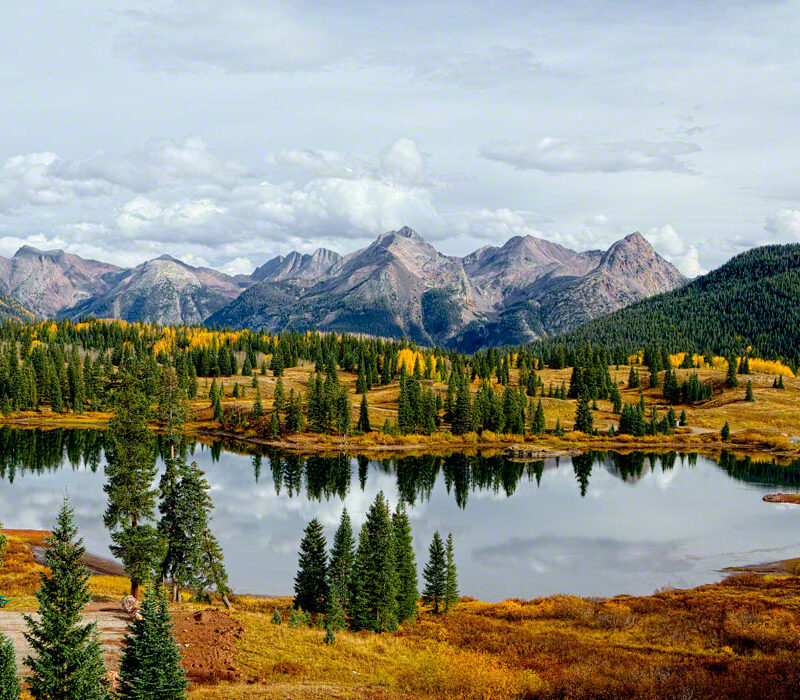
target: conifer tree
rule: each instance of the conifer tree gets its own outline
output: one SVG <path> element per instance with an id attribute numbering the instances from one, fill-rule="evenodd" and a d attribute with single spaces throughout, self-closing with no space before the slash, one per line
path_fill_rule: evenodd
<path id="1" fill-rule="evenodd" d="M 350 610 L 353 628 L 357 630 L 365 629 L 378 632 L 393 631 L 397 625 L 397 578 L 392 526 L 388 504 L 380 491 L 368 512 L 359 536 L 359 542 L 354 565 L 351 592 Z"/>
<path id="2" fill-rule="evenodd" d="M 105 472 L 107 481 L 103 488 L 109 498 L 104 516 L 104 524 L 111 530 L 112 552 L 121 560 L 130 579 L 132 595 L 138 596 L 139 581 L 150 578 L 159 558 L 160 542 L 157 531 L 148 523 L 155 515 L 156 495 L 153 483 L 156 472 L 152 433 L 148 427 L 149 403 L 145 395 L 145 370 L 139 365 L 132 364 L 121 372 L 121 381 L 114 395 L 116 414 L 109 422 Z"/>
<path id="3" fill-rule="evenodd" d="M 413 620 L 416 614 L 418 597 L 417 578 L 417 570 L 413 546 L 410 522 L 405 507 L 399 502 L 392 517 L 393 535 L 398 584 L 397 595 L 397 618 L 400 623 Z"/>
<path id="4" fill-rule="evenodd" d="M 429 549 L 429 559 L 423 570 L 424 586 L 422 596 L 424 602 L 431 607 L 432 613 L 440 614 L 440 608 L 444 606 L 447 594 L 447 555 L 440 535 L 437 530 L 433 536 Z"/>
<path id="5" fill-rule="evenodd" d="M 278 437 L 280 433 L 280 425 L 279 418 L 277 410 L 272 412 L 269 423 L 267 427 L 266 436 L 270 439 L 274 439 Z"/>
<path id="6" fill-rule="evenodd" d="M 753 390 L 752 381 L 748 380 L 746 387 L 745 401 L 750 402 L 754 402 L 754 397 Z"/>
<path id="7" fill-rule="evenodd" d="M 541 399 L 538 402 L 535 412 L 533 414 L 531 425 L 531 432 L 536 435 L 540 435 L 545 432 L 546 420 Z"/>
<path id="8" fill-rule="evenodd" d="M 164 554 L 161 566 L 161 575 L 171 581 L 173 589 L 173 602 L 180 602 L 180 589 L 185 586 L 200 587 L 203 568 L 202 547 L 203 535 L 208 525 L 209 512 L 214 507 L 209 494 L 210 487 L 202 471 L 195 461 L 188 466 L 184 457 L 166 460 L 164 475 L 160 483 L 161 499 L 159 510 L 162 516 L 158 526 L 164 545 Z"/>
<path id="9" fill-rule="evenodd" d="M 280 413 L 285 409 L 285 400 L 286 400 L 283 382 L 281 378 L 279 378 L 276 383 L 273 394 L 273 406 L 275 410 Z"/>
<path id="10" fill-rule="evenodd" d="M 327 548 L 322 525 L 315 517 L 310 522 L 304 531 L 304 535 L 300 545 L 298 570 L 295 578 L 293 607 L 310 613 L 320 613 L 325 612 L 329 594 Z"/>
<path id="11" fill-rule="evenodd" d="M 350 587 L 355 557 L 355 544 L 351 521 L 346 508 L 344 508 L 341 516 L 339 525 L 334 536 L 333 544 L 331 549 L 328 567 L 328 581 L 331 600 L 337 602 L 346 612 L 350 596 Z M 329 615 L 331 612 L 331 606 L 329 606 Z"/>
<path id="12" fill-rule="evenodd" d="M 89 575 L 81 561 L 85 551 L 74 524 L 72 508 L 65 497 L 52 533 L 46 540 L 45 561 L 47 568 L 40 576 L 41 582 L 37 594 L 39 618 L 35 619 L 29 615 L 24 617 L 28 631 L 25 636 L 35 655 L 26 657 L 24 663 L 29 669 L 28 688 L 33 700 L 105 700 L 109 698 L 107 678 L 96 624 L 81 625 L 80 613 L 91 599 Z"/>
<path id="13" fill-rule="evenodd" d="M 252 414 L 254 419 L 260 419 L 263 415 L 263 406 L 261 396 L 260 388 L 256 386 L 256 393 L 253 405 Z"/>
<path id="14" fill-rule="evenodd" d="M 590 405 L 589 398 L 587 393 L 583 393 L 578 398 L 578 402 L 575 417 L 574 430 L 589 434 L 593 434 L 593 416 Z"/>
<path id="15" fill-rule="evenodd" d="M 454 555 L 454 547 L 452 533 L 448 533 L 446 544 L 446 587 L 444 605 L 445 612 L 449 612 L 458 602 L 459 595 L 457 579 L 457 573 Z"/>
<path id="16" fill-rule="evenodd" d="M 554 435 L 557 437 L 561 437 L 564 435 L 564 431 L 561 425 L 560 421 L 560 417 L 558 417 L 557 420 L 556 426 L 554 431 Z"/>
<path id="17" fill-rule="evenodd" d="M 739 384 L 737 373 L 737 361 L 734 357 L 727 358 L 727 370 L 725 382 L 725 386 L 728 388 L 736 388 Z"/>
<path id="18" fill-rule="evenodd" d="M 357 429 L 363 433 L 367 433 L 371 432 L 371 428 L 368 410 L 367 395 L 363 392 L 359 413 L 359 417 L 357 425 Z"/>
<path id="19" fill-rule="evenodd" d="M 141 615 L 132 621 L 124 638 L 116 695 L 119 700 L 184 700 L 187 696 L 188 681 L 181 665 L 181 657 L 172 632 L 173 627 L 163 589 L 154 581 L 149 587 L 139 611 Z"/>
<path id="20" fill-rule="evenodd" d="M 726 442 L 730 440 L 731 434 L 729 423 L 726 421 L 721 430 L 720 434 L 722 440 Z"/>
<path id="21" fill-rule="evenodd" d="M 15 654 L 13 645 L 10 639 L 0 632 L 0 700 L 18 700 L 21 692 L 21 688 L 17 674 L 17 668 Z"/>
<path id="22" fill-rule="evenodd" d="M 680 417 L 680 425 L 685 427 L 688 423 L 688 419 L 685 410 L 682 410 Z"/>

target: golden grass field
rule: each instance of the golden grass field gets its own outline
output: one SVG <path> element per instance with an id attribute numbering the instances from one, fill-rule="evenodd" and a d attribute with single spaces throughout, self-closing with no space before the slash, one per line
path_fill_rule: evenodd
<path id="1" fill-rule="evenodd" d="M 800 379 L 784 377 L 785 389 L 772 389 L 773 374 L 740 375 L 738 388 L 721 390 L 726 376 L 724 369 L 677 370 L 680 383 L 692 371 L 696 371 L 701 381 L 713 380 L 717 392 L 711 400 L 691 406 L 675 406 L 676 413 L 686 410 L 689 428 L 676 431 L 675 435 L 638 438 L 623 436 L 609 438 L 605 434 L 611 425 L 617 425 L 619 417 L 612 412 L 610 401 L 600 401 L 594 414 L 595 424 L 601 435 L 593 438 L 580 433 L 569 433 L 561 440 L 550 434 L 538 437 L 487 433 L 452 436 L 443 424 L 441 431 L 431 436 L 417 435 L 391 436 L 379 432 L 386 419 L 397 420 L 398 382 L 372 389 L 367 395 L 372 434 L 343 437 L 306 432 L 268 441 L 257 435 L 254 429 L 225 430 L 215 421 L 207 396 L 211 379 L 199 379 L 199 398 L 192 402 L 192 417 L 187 426 L 188 432 L 204 439 L 220 437 L 304 452 L 355 450 L 366 453 L 416 449 L 435 450 L 499 447 L 521 442 L 536 443 L 544 450 L 632 448 L 636 447 L 714 451 L 723 448 L 769 453 L 785 457 L 800 456 L 800 433 Z M 106 413 L 87 413 L 80 416 L 53 413 L 45 408 L 38 412 L 16 413 L 0 421 L 22 427 L 104 427 L 110 416 Z M 236 376 L 221 379 L 225 392 L 223 407 L 251 409 L 255 395 L 251 377 Z M 542 397 L 548 431 L 553 431 L 558 420 L 565 431 L 571 431 L 577 401 Z M 305 393 L 314 366 L 308 363 L 285 370 L 283 381 L 286 394 L 291 389 Z M 626 388 L 630 365 L 622 365 L 608 370 L 620 387 L 623 402 L 638 403 L 640 390 Z M 570 383 L 571 368 L 559 370 L 542 369 L 538 372 L 546 387 Z M 271 412 L 276 377 L 257 375 L 265 413 Z M 356 424 L 361 397 L 354 392 L 357 374 L 339 371 L 340 380 L 352 394 L 352 419 Z M 667 409 L 659 387 L 642 391 L 648 408 L 655 404 L 662 415 Z M 718 433 L 727 421 L 733 434 L 730 444 L 722 445 Z M 745 402 L 745 384 L 752 381 L 755 401 Z M 429 385 L 445 396 L 445 384 L 428 381 Z M 240 398 L 232 398 L 234 384 L 239 384 Z M 512 385 L 518 381 L 518 370 L 511 370 Z M 646 384 L 647 368 L 637 367 Z"/>
<path id="2" fill-rule="evenodd" d="M 563 596 L 485 603 L 465 597 L 449 615 L 434 616 L 420 609 L 418 621 L 391 634 L 338 632 L 333 646 L 323 644 L 324 631 L 316 628 L 291 629 L 287 624 L 291 598 L 234 597 L 233 619 L 243 630 L 234 639 L 233 670 L 242 682 L 206 682 L 190 688 L 191 700 L 212 700 L 344 698 L 451 698 L 455 699 L 522 698 L 549 700 L 557 698 L 624 698 L 654 700 L 664 698 L 793 698 L 800 687 L 800 580 L 798 562 L 786 562 L 780 574 L 734 576 L 716 584 L 689 590 L 666 590 L 650 596 L 597 599 Z M 0 577 L 0 590 L 11 595 L 14 610 L 35 610 L 34 592 L 41 567 L 34 563 L 29 545 L 41 545 L 44 533 L 9 531 L 9 546 Z M 97 598 L 117 600 L 128 590 L 125 577 L 92 577 L 92 588 Z M 179 629 L 198 606 L 185 603 L 172 607 Z M 203 633 L 206 644 L 213 645 L 221 629 L 212 622 Z M 279 609 L 285 622 L 279 626 L 271 623 L 273 610 Z"/>

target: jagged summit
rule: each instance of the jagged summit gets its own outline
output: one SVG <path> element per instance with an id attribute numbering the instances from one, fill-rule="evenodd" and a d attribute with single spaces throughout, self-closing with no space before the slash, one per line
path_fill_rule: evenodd
<path id="1" fill-rule="evenodd" d="M 25 245 L 10 259 L 0 258 L 0 290 L 41 317 L 93 315 L 165 323 L 206 323 L 273 330 L 316 328 L 398 337 L 404 335 L 419 342 L 449 345 L 469 350 L 491 344 L 523 342 L 571 329 L 589 319 L 656 293 L 673 289 L 686 281 L 675 268 L 657 254 L 642 235 L 635 231 L 604 251 L 577 251 L 535 236 L 514 236 L 499 246 L 485 246 L 462 258 L 443 254 L 413 228 L 406 226 L 380 234 L 370 245 L 344 256 L 326 248 L 275 256 L 247 275 L 230 276 L 208 268 L 194 267 L 166 253 L 128 270 L 60 251 L 41 251 Z"/>

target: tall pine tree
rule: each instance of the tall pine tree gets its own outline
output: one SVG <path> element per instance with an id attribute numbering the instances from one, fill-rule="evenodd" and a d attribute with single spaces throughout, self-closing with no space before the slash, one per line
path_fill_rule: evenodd
<path id="1" fill-rule="evenodd" d="M 416 614 L 418 601 L 417 572 L 410 522 L 405 507 L 399 502 L 392 517 L 395 558 L 397 573 L 397 618 L 400 623 L 413 620 Z"/>
<path id="2" fill-rule="evenodd" d="M 294 609 L 300 609 L 308 613 L 321 613 L 325 612 L 329 594 L 328 575 L 327 548 L 322 525 L 315 517 L 310 522 L 304 531 L 304 536 L 301 541 L 300 548 L 298 570 L 295 577 L 294 590 L 295 594 L 293 603 Z"/>
<path id="3" fill-rule="evenodd" d="M 457 573 L 454 555 L 454 546 L 452 534 L 449 532 L 446 543 L 446 583 L 444 607 L 445 612 L 449 612 L 458 603 L 459 595 L 457 579 Z"/>
<path id="4" fill-rule="evenodd" d="M 392 525 L 388 504 L 380 491 L 368 512 L 359 536 L 359 542 L 353 572 L 350 609 L 353 627 L 357 630 L 364 629 L 378 632 L 393 631 L 397 625 L 397 577 Z"/>
<path id="5" fill-rule="evenodd" d="M 72 508 L 66 498 L 58 515 L 55 527 L 46 541 L 45 560 L 47 568 L 40 576 L 41 582 L 37 594 L 39 619 L 26 614 L 25 619 L 28 631 L 24 636 L 35 654 L 26 657 L 24 663 L 29 669 L 28 688 L 33 700 L 105 700 L 109 699 L 108 684 L 96 623 L 81 625 L 81 612 L 91 599 L 89 576 L 82 562 L 85 551 L 74 524 Z"/>
<path id="6" fill-rule="evenodd" d="M 423 570 L 424 586 L 422 596 L 423 600 L 431 609 L 434 614 L 439 614 L 446 601 L 447 591 L 447 558 L 444 544 L 438 531 L 435 531 L 429 549 L 429 559 Z"/>
<path id="7" fill-rule="evenodd" d="M 156 495 L 153 483 L 156 472 L 153 435 L 148 426 L 149 402 L 146 396 L 147 369 L 140 363 L 132 361 L 122 369 L 114 395 L 116 414 L 109 423 L 105 470 L 107 481 L 104 487 L 108 501 L 103 523 L 111 530 L 112 552 L 121 560 L 130 579 L 132 595 L 138 596 L 139 582 L 150 578 L 160 558 L 160 539 L 155 528 L 148 523 L 155 515 Z"/>

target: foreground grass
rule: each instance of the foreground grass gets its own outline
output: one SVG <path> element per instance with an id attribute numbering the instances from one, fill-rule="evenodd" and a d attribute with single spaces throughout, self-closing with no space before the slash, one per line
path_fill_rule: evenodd
<path id="1" fill-rule="evenodd" d="M 235 614 L 246 630 L 239 640 L 238 666 L 253 680 L 246 684 L 230 684 L 192 689 L 192 700 L 275 698 L 361 697 L 586 699 L 591 698 L 625 698 L 655 700 L 665 698 L 793 698 L 800 693 L 800 577 L 756 575 L 735 576 L 721 583 L 690 590 L 665 591 L 652 596 L 596 600 L 569 596 L 557 596 L 528 601 L 514 600 L 493 604 L 464 599 L 455 612 L 441 618 L 423 614 L 418 622 L 390 635 L 338 633 L 335 646 L 323 645 L 321 629 L 292 629 L 271 624 L 271 608 L 285 609 L 289 599 L 240 601 L 241 608 L 265 608 L 263 613 L 248 611 Z"/>

